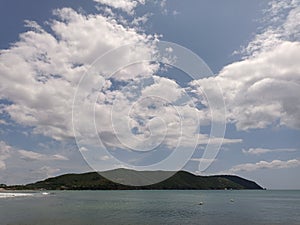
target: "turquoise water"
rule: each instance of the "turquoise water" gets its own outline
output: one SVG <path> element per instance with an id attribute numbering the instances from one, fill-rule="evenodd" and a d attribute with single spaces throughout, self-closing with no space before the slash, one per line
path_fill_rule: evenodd
<path id="1" fill-rule="evenodd" d="M 194 224 L 213 225 L 284 225 L 300 225 L 300 191 L 271 191 L 266 191 L 57 191 L 47 195 L 40 193 L 33 193 L 33 195 L 17 196 L 4 197 L 0 198 L 0 224 L 3 225 L 61 225 L 85 225 L 104 224 L 111 225 L 122 224 L 126 225 L 141 224 L 151 225 L 162 224 L 185 224 L 190 225 Z M 198 204 L 203 201 L 203 205 Z"/>

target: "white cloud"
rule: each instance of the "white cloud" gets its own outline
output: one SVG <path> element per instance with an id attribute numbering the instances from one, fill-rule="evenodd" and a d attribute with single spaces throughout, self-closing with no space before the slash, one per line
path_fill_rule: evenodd
<path id="1" fill-rule="evenodd" d="M 213 162 L 217 161 L 217 159 L 213 159 L 199 158 L 193 158 L 189 160 L 192 161 L 193 161 L 201 163 L 209 163 L 209 164 Z"/>
<path id="2" fill-rule="evenodd" d="M 211 80 L 217 81 L 222 88 L 227 109 L 227 117 L 228 121 L 235 123 L 238 129 L 243 130 L 254 128 L 264 128 L 270 125 L 277 123 L 293 128 L 300 128 L 300 101 L 298 97 L 300 94 L 300 67 L 297 60 L 300 59 L 300 43 L 296 42 L 282 42 L 281 44 L 268 51 L 260 53 L 253 57 L 240 62 L 234 63 L 225 67 L 217 77 L 198 81 L 202 85 L 208 85 Z"/>
<path id="3" fill-rule="evenodd" d="M 176 81 L 161 77 L 155 76 L 153 76 L 154 82 L 155 83 L 150 86 L 149 86 L 142 90 L 142 95 L 151 96 L 159 96 L 162 98 L 163 98 L 168 102 L 174 102 L 180 98 L 183 94 L 183 90 L 184 91 L 176 82 Z"/>
<path id="4" fill-rule="evenodd" d="M 185 92 L 176 82 L 170 79 L 153 76 L 159 65 L 147 62 L 126 66 L 117 71 L 112 71 L 112 65 L 124 66 L 133 61 L 138 61 L 141 57 L 152 53 L 157 37 L 138 32 L 139 28 L 126 26 L 111 15 L 109 16 L 89 14 L 85 15 L 68 8 L 55 10 L 56 18 L 48 23 L 50 33 L 33 21 L 27 21 L 27 25 L 33 29 L 20 35 L 20 40 L 7 49 L 0 52 L 0 98 L 9 100 L 12 104 L 4 105 L 4 112 L 8 113 L 11 119 L 16 123 L 33 128 L 33 134 L 41 134 L 59 141 L 73 140 L 74 134 L 72 123 L 76 124 L 78 129 L 74 129 L 77 137 L 84 134 L 85 139 L 81 141 L 94 146 L 98 144 L 98 134 L 105 145 L 112 148 L 133 149 L 152 149 L 160 144 L 172 149 L 177 147 L 179 143 L 183 147 L 194 147 L 200 144 L 207 144 L 209 139 L 207 135 L 199 134 L 199 122 L 207 120 L 209 113 L 204 110 L 197 109 Z M 63 155 L 45 155 L 35 152 L 19 150 L 19 155 L 28 160 L 66 160 Z M 134 44 L 135 48 L 131 49 L 130 54 L 124 51 L 120 54 L 95 64 L 91 67 L 94 60 L 111 50 L 128 44 Z M 99 2 L 130 12 L 135 6 L 135 1 L 106 1 L 102 0 Z M 81 78 L 86 71 L 85 82 L 79 87 L 78 94 L 80 113 L 75 115 L 72 122 L 72 111 L 73 98 Z M 209 143 L 221 143 L 229 144 L 241 142 L 241 139 L 232 139 L 212 138 Z M 96 125 L 99 130 L 95 132 L 94 121 L 94 108 Z M 80 146 L 82 151 L 88 154 L 87 148 Z"/>
<path id="5" fill-rule="evenodd" d="M 248 54 L 242 61 L 236 62 L 224 67 L 217 76 L 197 81 L 193 83 L 201 93 L 201 88 L 208 88 L 213 91 L 215 87 L 210 86 L 213 81 L 218 83 L 223 90 L 224 98 L 227 110 L 227 118 L 228 122 L 234 123 L 239 130 L 245 130 L 255 128 L 265 128 L 271 125 L 275 125 L 286 126 L 291 128 L 300 129 L 300 66 L 299 62 L 300 56 L 300 38 L 299 34 L 300 30 L 298 17 L 300 16 L 300 3 L 294 1 L 293 5 L 287 14 L 279 25 L 268 27 L 265 32 L 256 36 L 254 40 L 247 46 L 246 51 Z M 274 5 L 273 10 L 278 9 Z"/>
<path id="6" fill-rule="evenodd" d="M 175 16 L 180 14 L 180 12 L 179 12 L 176 10 L 175 10 L 171 13 Z"/>
<path id="7" fill-rule="evenodd" d="M 145 4 L 145 1 L 143 0 L 94 0 L 94 1 L 114 8 L 120 9 L 128 13 L 128 14 L 132 14 L 135 7 L 139 4 Z"/>
<path id="8" fill-rule="evenodd" d="M 4 161 L 2 160 L 0 160 L 0 170 L 2 170 L 6 168 L 6 165 Z"/>
<path id="9" fill-rule="evenodd" d="M 59 154 L 51 155 L 47 155 L 31 151 L 22 150 L 18 150 L 18 152 L 21 156 L 22 159 L 29 160 L 40 160 L 44 161 L 53 160 L 68 160 L 68 158 Z"/>
<path id="10" fill-rule="evenodd" d="M 3 141 L 0 141 L 0 170 L 4 170 L 7 169 L 7 163 L 6 161 L 10 159 L 11 162 L 16 161 L 19 159 L 30 160 L 43 161 L 58 160 L 58 161 L 65 160 L 63 161 L 68 160 L 68 158 L 64 156 L 59 154 L 49 155 L 39 153 L 31 151 L 24 150 L 13 147 L 7 144 Z"/>
<path id="11" fill-rule="evenodd" d="M 7 125 L 7 122 L 4 120 L 0 119 L 0 126 L 2 124 L 3 125 Z"/>
<path id="12" fill-rule="evenodd" d="M 26 21 L 31 30 L 20 35 L 20 40 L 5 50 L 1 50 L 0 59 L 0 98 L 10 100 L 12 104 L 4 106 L 4 110 L 14 122 L 27 126 L 33 127 L 33 133 L 47 136 L 59 141 L 74 139 L 74 133 L 72 123 L 76 124 L 75 135 L 87 137 L 80 141 L 93 145 L 98 145 L 98 134 L 105 145 L 114 148 L 120 148 L 149 149 L 161 144 L 170 148 L 176 147 L 179 142 L 185 147 L 197 146 L 199 144 L 208 144 L 208 135 L 199 134 L 199 123 L 207 119 L 209 114 L 195 107 L 183 88 L 171 79 L 153 76 L 158 69 L 158 65 L 146 62 L 128 65 L 129 62 L 138 61 L 143 56 L 153 53 L 157 36 L 138 32 L 139 28 L 126 26 L 112 16 L 96 15 L 92 14 L 86 15 L 77 12 L 69 8 L 64 8 L 53 11 L 57 18 L 48 23 L 51 32 L 46 31 L 34 21 Z M 114 57 L 91 65 L 95 59 L 113 49 L 134 43 L 135 48 L 122 52 Z M 137 1 L 108 1 L 100 0 L 101 3 L 131 11 L 135 6 Z M 88 71 L 78 90 L 78 107 L 81 113 L 75 114 L 72 122 L 72 110 L 73 98 L 82 75 Z M 29 158 L 44 158 L 32 152 L 19 152 Z M 242 141 L 225 139 L 224 144 L 236 143 Z M 111 71 L 112 65 L 120 65 L 121 69 L 117 71 Z M 220 143 L 222 138 L 212 138 L 210 143 Z M 94 124 L 94 108 L 96 125 L 99 130 L 95 133 Z M 157 98 L 148 98 L 155 95 Z M 136 130 L 135 135 L 131 129 Z"/>
<path id="13" fill-rule="evenodd" d="M 35 175 L 38 175 L 39 177 L 46 178 L 44 177 L 48 178 L 53 176 L 57 174 L 60 170 L 60 169 L 47 166 L 45 166 L 41 167 L 38 171 L 37 169 L 38 173 Z"/>
<path id="14" fill-rule="evenodd" d="M 252 163 L 240 164 L 233 167 L 229 170 L 226 172 L 233 173 L 234 173 L 242 171 L 249 172 L 261 169 L 283 169 L 299 167 L 300 165 L 300 160 L 296 159 L 290 159 L 292 160 L 284 161 L 278 160 L 274 160 L 270 162 L 264 161 L 260 161 L 256 163 Z"/>
<path id="15" fill-rule="evenodd" d="M 259 52 L 267 50 L 272 48 L 282 41 L 299 41 L 300 36 L 299 18 L 300 3 L 299 0 L 288 0 L 284 1 L 278 0 L 274 0 L 269 3 L 269 8 L 265 12 L 265 16 L 262 20 L 263 24 L 267 24 L 265 29 L 260 33 L 254 37 L 254 39 L 241 51 L 248 54 L 248 56 L 254 55 Z"/>
<path id="16" fill-rule="evenodd" d="M 105 145 L 114 148 L 122 148 L 140 150 L 145 150 L 154 149 L 160 145 L 173 149 L 179 147 L 195 147 L 200 144 L 207 144 L 209 140 L 211 144 L 222 142 L 228 144 L 241 142 L 241 139 L 235 139 L 209 138 L 209 136 L 204 134 L 199 134 L 199 127 L 202 122 L 203 118 L 207 119 L 203 112 L 195 107 L 192 100 L 185 91 L 185 89 L 181 87 L 174 81 L 169 79 L 155 76 L 146 79 L 149 84 L 146 83 L 145 79 L 141 79 L 135 80 L 122 87 L 124 89 L 105 92 L 104 98 L 99 101 L 99 112 L 104 112 L 108 107 L 103 108 L 103 103 L 112 101 L 114 103 L 110 111 L 112 116 L 105 119 L 99 114 L 96 118 L 96 123 L 99 128 L 101 139 Z M 109 121 L 104 126 L 102 121 Z"/>
<path id="17" fill-rule="evenodd" d="M 259 155 L 267 153 L 271 153 L 284 152 L 294 152 L 298 150 L 296 149 L 289 148 L 283 149 L 285 148 L 281 149 L 275 149 L 259 148 L 251 148 L 247 150 L 243 149 L 242 151 L 244 154 L 253 155 Z"/>
<path id="18" fill-rule="evenodd" d="M 12 151 L 12 147 L 8 145 L 3 141 L 0 141 L 0 170 L 5 170 L 6 168 L 6 162 L 5 164 L 6 159 L 8 159 L 11 155 Z"/>
<path id="19" fill-rule="evenodd" d="M 98 15 L 84 15 L 68 8 L 64 8 L 55 11 L 58 19 L 48 23 L 54 34 L 38 29 L 35 22 L 27 23 L 33 26 L 33 30 L 20 35 L 21 40 L 13 44 L 11 48 L 1 51 L 0 60 L 0 98 L 11 100 L 13 104 L 4 106 L 4 111 L 10 115 L 11 119 L 20 124 L 34 127 L 34 133 L 41 134 L 51 137 L 57 140 L 63 140 L 74 137 L 71 120 L 73 97 L 79 81 L 86 70 L 95 59 L 109 50 L 132 43 L 142 46 L 133 50 L 130 55 L 120 55 L 112 61 L 121 65 L 134 57 L 138 59 L 140 55 L 150 51 L 147 42 L 151 42 L 152 36 L 138 33 L 135 29 L 122 26 L 115 19 Z M 109 82 L 103 77 L 110 66 L 110 62 L 104 62 L 93 72 L 87 76 L 87 82 L 99 86 L 99 90 L 94 96 L 101 95 L 101 87 L 104 89 L 109 88 Z M 135 67 L 135 71 L 149 74 L 153 68 L 153 64 L 148 67 L 145 63 L 140 66 Z M 87 106 L 87 114 L 83 117 L 87 120 L 91 118 L 88 112 L 95 102 L 89 101 L 81 104 Z M 83 86 L 81 91 L 85 93 L 90 91 L 88 86 Z M 84 118 L 79 126 L 86 127 Z M 103 113 L 99 113 L 102 118 L 107 117 Z M 128 70 L 127 75 L 133 77 Z"/>
<path id="20" fill-rule="evenodd" d="M 100 159 L 104 161 L 111 159 L 111 157 L 106 155 L 107 156 L 102 156 Z"/>
<path id="21" fill-rule="evenodd" d="M 165 8 L 167 3 L 167 0 L 161 0 L 160 2 L 160 6 L 161 8 Z"/>
<path id="22" fill-rule="evenodd" d="M 3 141 L 0 141 L 0 183 L 11 184 L 21 184 L 33 182 L 44 178 L 49 176 L 56 175 L 61 169 L 68 172 L 76 170 L 78 171 L 77 165 L 82 164 L 78 160 L 74 166 L 74 155 L 68 153 L 68 158 L 62 154 L 58 153 L 51 153 L 51 148 L 47 150 L 48 153 L 35 152 L 22 149 L 8 144 Z M 73 160 L 69 160 L 71 156 Z"/>

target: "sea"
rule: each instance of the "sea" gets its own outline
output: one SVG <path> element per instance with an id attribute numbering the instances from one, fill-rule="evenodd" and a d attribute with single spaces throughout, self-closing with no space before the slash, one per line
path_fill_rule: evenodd
<path id="1" fill-rule="evenodd" d="M 0 225 L 96 225 L 100 224 L 109 225 L 180 225 L 184 224 L 189 225 L 289 225 L 300 225 L 300 191 L 266 190 L 211 190 L 207 191 L 201 190 L 129 190 L 125 191 L 65 191 L 31 192 L 0 192 Z"/>

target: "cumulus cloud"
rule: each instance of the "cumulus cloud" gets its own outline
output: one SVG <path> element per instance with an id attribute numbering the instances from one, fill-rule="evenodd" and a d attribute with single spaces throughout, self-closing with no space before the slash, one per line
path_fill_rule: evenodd
<path id="1" fill-rule="evenodd" d="M 247 150 L 243 149 L 242 151 L 244 154 L 251 155 L 259 155 L 267 153 L 271 153 L 286 152 L 294 152 L 298 150 L 296 149 L 291 148 L 275 149 L 259 148 L 250 148 Z"/>
<path id="2" fill-rule="evenodd" d="M 96 2 L 112 7 L 118 9 L 120 9 L 128 13 L 128 14 L 132 14 L 135 7 L 139 4 L 145 4 L 145 0 L 93 0 Z"/>
<path id="3" fill-rule="evenodd" d="M 37 24 L 33 22 L 28 24 L 33 26 L 33 30 L 28 31 L 20 35 L 20 41 L 13 44 L 11 48 L 0 51 L 0 98 L 9 100 L 13 104 L 3 105 L 3 110 L 10 116 L 12 120 L 20 124 L 33 127 L 33 133 L 42 134 L 57 140 L 63 140 L 74 137 L 71 120 L 73 97 L 79 81 L 86 70 L 96 58 L 110 50 L 123 45 L 134 43 L 141 46 L 125 57 L 121 55 L 113 61 L 122 65 L 123 59 L 127 60 L 131 57 L 139 58 L 139 54 L 146 54 L 146 51 L 150 51 L 146 44 L 153 37 L 140 34 L 133 28 L 124 27 L 112 18 L 99 15 L 83 15 L 69 8 L 55 10 L 56 20 L 49 22 L 52 32 L 47 32 L 40 27 L 36 30 Z M 104 89 L 109 88 L 109 81 L 105 80 L 104 76 L 110 67 L 110 62 L 104 62 L 87 76 L 87 83 L 98 84 L 99 90 L 95 95 L 101 94 L 101 87 Z M 148 71 L 154 66 L 143 65 L 134 68 L 142 73 L 144 69 Z M 82 87 L 82 92 L 87 87 Z M 90 115 L 86 115 L 87 120 Z M 84 126 L 84 121 L 80 124 Z"/>
<path id="4" fill-rule="evenodd" d="M 193 148 L 200 144 L 204 145 L 210 143 L 215 144 L 220 143 L 229 144 L 241 142 L 241 139 L 225 139 L 214 137 L 209 137 L 208 135 L 199 133 L 199 128 L 201 121 L 207 116 L 193 104 L 193 99 L 186 93 L 185 89 L 181 87 L 173 80 L 154 75 L 145 79 L 136 79 L 122 87 L 122 89 L 110 90 L 104 92 L 104 97 L 98 100 L 99 113 L 109 108 L 107 105 L 103 107 L 104 103 L 111 102 L 111 115 L 105 119 L 107 123 L 103 127 L 103 116 L 97 114 L 95 120 L 101 139 L 105 145 L 114 148 L 122 148 L 136 150 L 147 150 L 154 149 L 159 146 L 163 146 L 170 149 L 173 149 L 179 146 Z"/>
<path id="5" fill-rule="evenodd" d="M 213 91 L 214 87 L 209 86 L 213 80 L 218 83 L 223 90 L 227 111 L 227 118 L 228 122 L 234 123 L 239 130 L 245 130 L 255 128 L 265 128 L 271 125 L 281 125 L 296 129 L 300 129 L 300 102 L 299 98 L 300 94 L 300 66 L 298 62 L 300 58 L 300 39 L 299 34 L 300 30 L 298 18 L 300 14 L 300 5 L 299 1 L 293 1 L 289 4 L 288 13 L 284 16 L 280 16 L 281 20 L 276 22 L 276 28 L 274 25 L 267 27 L 265 31 L 254 38 L 246 48 L 247 55 L 242 61 L 236 62 L 224 67 L 216 77 L 203 79 L 193 83 L 198 87 L 199 93 L 201 88 L 209 88 Z M 281 1 L 274 1 L 272 4 L 272 12 L 276 11 Z"/>
<path id="6" fill-rule="evenodd" d="M 4 104 L 2 109 L 15 123 L 32 128 L 32 133 L 46 136 L 60 142 L 73 142 L 75 137 L 80 149 L 83 154 L 92 154 L 94 148 L 118 150 L 140 150 L 145 151 L 156 148 L 173 150 L 179 147 L 193 149 L 199 145 L 216 144 L 222 143 L 227 144 L 240 143 L 240 139 L 223 139 L 215 136 L 210 139 L 208 135 L 199 133 L 199 124 L 206 124 L 210 113 L 196 107 L 188 92 L 174 80 L 156 75 L 160 64 L 140 61 L 145 56 L 155 53 L 155 44 L 158 40 L 156 35 L 148 35 L 140 31 L 140 27 L 125 25 L 111 14 L 107 15 L 95 14 L 83 14 L 69 8 L 54 10 L 55 18 L 49 22 L 46 29 L 33 21 L 26 21 L 26 25 L 32 29 L 20 35 L 20 40 L 13 44 L 7 49 L 0 51 L 0 98 L 8 100 L 10 104 Z M 18 156 L 27 161 L 68 160 L 63 155 L 44 155 L 34 151 L 18 150 Z M 135 7 L 135 1 L 99 1 L 116 8 L 121 7 L 129 12 Z M 111 165 L 114 160 L 103 156 L 95 156 L 100 152 L 95 150 L 91 157 Z M 118 54 L 109 55 L 115 48 L 119 48 Z M 77 102 L 73 102 L 75 94 Z M 110 57 L 100 58 L 104 55 Z M 169 53 L 173 52 L 168 48 Z"/>
<path id="7" fill-rule="evenodd" d="M 300 96 L 300 68 L 298 62 L 300 55 L 300 43 L 284 41 L 273 49 L 259 54 L 252 58 L 226 66 L 217 77 L 198 81 L 200 85 L 208 85 L 211 79 L 217 81 L 223 89 L 224 97 L 228 113 L 227 118 L 229 122 L 235 123 L 237 128 L 241 130 L 245 130 L 253 128 L 264 128 L 270 125 L 278 123 L 292 128 L 300 129 L 300 110 L 299 106 L 300 104 L 298 96 Z"/>
<path id="8" fill-rule="evenodd" d="M 240 164 L 233 167 L 229 170 L 226 172 L 232 173 L 241 172 L 239 171 L 249 172 L 261 169 L 280 169 L 295 168 L 300 166 L 300 160 L 296 159 L 292 159 L 287 161 L 278 160 L 274 160 L 270 162 L 264 161 L 260 161 L 256 163 L 252 163 Z"/>
<path id="9" fill-rule="evenodd" d="M 196 107 L 186 88 L 180 87 L 176 81 L 156 75 L 159 67 L 156 63 L 143 62 L 129 65 L 132 61 L 138 62 L 141 57 L 155 52 L 154 47 L 157 40 L 157 35 L 148 35 L 140 31 L 139 27 L 125 25 L 112 15 L 90 14 L 86 15 L 69 8 L 54 10 L 55 19 L 47 23 L 49 27 L 45 29 L 34 21 L 26 21 L 26 25 L 32 29 L 20 35 L 20 40 L 12 44 L 10 48 L 0 51 L 0 98 L 8 100 L 9 104 L 4 104 L 1 110 L 9 115 L 11 120 L 26 127 L 31 127 L 34 134 L 41 134 L 58 141 L 73 140 L 75 136 L 85 136 L 84 140 L 78 140 L 97 147 L 99 136 L 105 146 L 114 149 L 152 149 L 160 145 L 166 148 L 175 149 L 179 144 L 186 149 L 209 143 L 216 144 L 222 142 L 226 144 L 240 143 L 241 139 L 225 139 L 213 137 L 209 140 L 209 135 L 199 133 L 199 124 L 206 124 L 209 117 L 209 106 L 200 109 Z M 67 160 L 63 155 L 45 155 L 35 152 L 23 150 L 19 150 L 18 154 L 25 160 Z M 106 0 L 97 0 L 97 2 L 132 13 L 139 1 L 127 0 L 110 1 Z M 120 51 L 119 54 L 96 63 L 94 60 L 121 46 L 125 46 L 135 44 L 129 51 Z M 226 93 L 230 104 L 236 100 L 234 95 L 233 100 L 229 98 L 232 94 L 231 80 L 237 81 L 239 76 L 236 71 L 227 83 L 229 89 Z M 79 94 L 76 107 L 80 108 L 80 113 L 72 115 L 72 107 L 75 93 Z M 278 100 L 269 94 L 273 104 L 267 105 L 272 113 L 277 110 Z M 198 84 L 205 86 L 211 86 L 209 79 L 203 79 L 191 85 L 190 90 Z M 266 82 L 252 88 L 255 92 L 269 85 L 267 79 Z M 284 106 L 295 111 L 294 116 L 297 117 L 296 104 Z M 218 79 L 227 78 L 226 67 Z M 83 153 L 88 151 L 88 146 L 80 146 Z M 110 69 L 116 65 L 119 66 L 117 72 Z M 214 87 L 205 88 L 212 93 Z M 202 93 L 198 94 L 198 99 L 203 99 Z M 264 58 L 271 60 L 271 53 Z M 78 128 L 73 131 L 73 123 Z M 294 119 L 287 116 L 286 121 Z M 296 47 L 291 46 L 295 51 L 297 55 Z M 229 75 L 233 69 L 229 67 Z M 221 111 L 220 118 L 225 114 Z M 105 161 L 110 161 L 106 158 L 101 159 Z M 277 65 L 276 58 L 273 63 Z M 85 74 L 84 80 L 80 78 Z M 172 49 L 167 49 L 170 54 Z M 253 67 L 249 65 L 249 70 Z"/>

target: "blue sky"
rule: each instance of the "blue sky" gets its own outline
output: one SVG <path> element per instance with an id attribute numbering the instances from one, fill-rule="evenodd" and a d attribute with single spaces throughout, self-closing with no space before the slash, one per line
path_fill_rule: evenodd
<path id="1" fill-rule="evenodd" d="M 0 149 L 0 183 L 27 183 L 59 174 L 122 167 L 133 168 L 137 165 L 152 168 L 178 168 L 201 174 L 236 174 L 256 181 L 264 187 L 278 189 L 299 189 L 300 146 L 299 71 L 300 28 L 299 24 L 300 4 L 298 0 L 280 1 L 241 1 L 235 0 L 219 1 L 197 0 L 147 1 L 124 0 L 114 1 L 105 0 L 85 1 L 50 1 L 46 3 L 32 0 L 24 2 L 14 1 L 0 1 L 0 27 L 3 31 L 0 38 Z M 211 71 L 211 76 L 195 79 L 181 70 L 153 62 L 141 62 L 128 65 L 128 62 L 135 62 L 154 52 L 153 48 L 161 41 L 172 42 L 189 49 L 203 59 Z M 221 126 L 222 122 L 226 123 L 223 145 L 217 149 L 217 157 L 205 158 L 204 153 L 209 140 L 217 146 L 221 143 L 219 137 L 209 136 L 213 124 Z M 106 60 L 98 58 L 109 51 L 125 45 L 134 45 L 132 52 L 113 51 Z M 150 166 L 169 157 L 173 151 L 178 154 L 168 166 L 156 167 Z M 221 91 L 225 106 L 220 105 L 214 98 Z M 199 172 L 199 161 L 211 166 Z M 168 52 L 172 55 L 176 49 L 169 48 Z M 212 108 L 217 118 L 211 119 Z M 74 96 L 78 105 L 73 105 Z M 226 107 L 226 115 L 222 112 Z"/>

